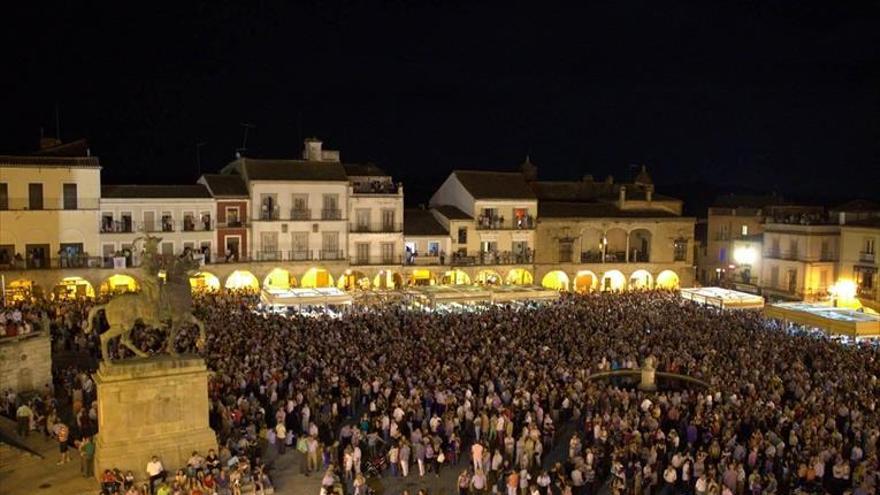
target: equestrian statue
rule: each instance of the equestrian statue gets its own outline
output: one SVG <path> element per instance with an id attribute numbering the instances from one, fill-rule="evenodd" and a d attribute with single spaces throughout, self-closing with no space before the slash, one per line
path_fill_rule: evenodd
<path id="1" fill-rule="evenodd" d="M 205 324 L 194 316 L 189 276 L 199 266 L 190 256 L 176 257 L 159 255 L 158 248 L 162 238 L 148 235 L 135 241 L 144 240 L 144 250 L 142 268 L 141 292 L 120 294 L 105 304 L 93 307 L 89 312 L 85 331 L 89 332 L 95 327 L 94 318 L 103 310 L 110 328 L 100 336 L 103 359 L 110 363 L 109 344 L 110 339 L 120 336 L 120 343 L 140 357 L 149 357 L 146 353 L 137 348 L 131 340 L 131 332 L 135 324 L 139 322 L 149 327 L 168 330 L 164 351 L 173 355 L 177 354 L 174 344 L 178 332 L 181 327 L 188 324 L 196 325 L 199 329 L 200 335 L 197 344 L 198 348 L 204 345 L 206 335 Z M 164 269 L 165 277 L 159 276 Z"/>

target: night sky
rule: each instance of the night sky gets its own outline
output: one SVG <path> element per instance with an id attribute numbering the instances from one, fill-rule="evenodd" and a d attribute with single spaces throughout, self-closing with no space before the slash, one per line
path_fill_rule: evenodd
<path id="1" fill-rule="evenodd" d="M 202 172 L 219 170 L 242 144 L 242 122 L 251 123 L 246 156 L 296 157 L 306 136 L 319 136 L 329 149 L 340 149 L 344 161 L 379 163 L 408 186 L 408 202 L 421 202 L 453 168 L 512 169 L 529 153 L 542 178 L 631 177 L 631 164 L 646 164 L 659 185 L 684 194 L 714 184 L 720 190 L 762 189 L 799 197 L 880 197 L 880 2 L 604 2 L 574 10 L 560 10 L 543 1 L 524 8 L 463 2 L 310 2 L 293 7 L 291 2 L 248 1 L 237 7 L 221 2 L 175 2 L 165 9 L 146 2 L 72 2 L 50 8 L 23 2 L 3 6 L 0 153 L 33 151 L 41 132 L 54 137 L 57 105 L 62 139 L 87 138 L 102 161 L 105 183 L 188 183 L 197 179 L 196 144 L 202 142 Z"/>

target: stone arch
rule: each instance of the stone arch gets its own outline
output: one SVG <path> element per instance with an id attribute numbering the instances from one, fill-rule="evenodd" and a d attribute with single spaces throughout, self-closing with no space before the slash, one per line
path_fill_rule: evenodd
<path id="1" fill-rule="evenodd" d="M 452 269 L 444 273 L 441 279 L 441 284 L 446 285 L 467 285 L 471 284 L 471 279 L 469 275 L 465 272 L 459 269 Z"/>
<path id="2" fill-rule="evenodd" d="M 671 270 L 663 270 L 658 274 L 656 278 L 656 282 L 655 286 L 658 288 L 667 289 L 675 289 L 679 288 L 680 283 L 680 279 L 678 275 L 675 271 Z"/>
<path id="3" fill-rule="evenodd" d="M 96 294 L 94 287 L 89 281 L 81 277 L 75 276 L 61 278 L 53 287 L 52 292 L 52 298 L 60 300 L 71 299 L 94 298 Z"/>
<path id="4" fill-rule="evenodd" d="M 563 290 L 569 290 L 569 278 L 567 274 L 560 270 L 557 270 L 546 273 L 542 279 L 542 286 L 549 289 L 562 291 Z"/>
<path id="5" fill-rule="evenodd" d="M 598 289 L 599 284 L 599 280 L 595 273 L 590 270 L 582 270 L 576 273 L 574 281 L 574 289 L 576 292 L 583 293 L 594 291 Z"/>
<path id="6" fill-rule="evenodd" d="M 100 284 L 99 291 L 99 295 L 117 294 L 129 292 L 135 292 L 140 290 L 140 281 L 128 273 L 117 273 L 108 277 Z"/>
<path id="7" fill-rule="evenodd" d="M 216 292 L 220 290 L 221 286 L 219 278 L 215 275 L 209 272 L 197 272 L 189 278 L 191 289 L 193 293 Z"/>
<path id="8" fill-rule="evenodd" d="M 260 288 L 259 282 L 255 275 L 249 271 L 245 270 L 235 270 L 227 276 L 224 286 L 227 290 L 239 290 L 244 291 L 259 292 Z"/>
<path id="9" fill-rule="evenodd" d="M 637 228 L 629 232 L 629 262 L 636 262 L 645 263 L 650 261 L 651 255 L 652 239 L 653 235 L 651 231 L 645 228 Z"/>
<path id="10" fill-rule="evenodd" d="M 628 234 L 623 228 L 615 227 L 607 230 L 605 234 L 605 247 L 606 261 L 621 262 L 625 260 Z"/>
<path id="11" fill-rule="evenodd" d="M 583 263 L 597 263 L 601 262 L 601 255 L 603 248 L 603 243 L 604 235 L 603 231 L 597 228 L 588 227 L 581 230 L 581 234 L 580 253 L 575 253 L 577 260 Z"/>
<path id="12" fill-rule="evenodd" d="M 639 290 L 650 289 L 653 285 L 653 276 L 647 270 L 639 269 L 632 273 L 629 278 L 629 287 L 632 289 Z"/>
<path id="13" fill-rule="evenodd" d="M 474 281 L 478 284 L 483 285 L 502 285 L 503 279 L 497 271 L 489 269 L 484 269 L 479 271 Z"/>
<path id="14" fill-rule="evenodd" d="M 346 291 L 359 290 L 369 290 L 371 287 L 370 279 L 367 275 L 360 271 L 352 270 L 348 269 L 337 279 L 336 284 L 338 288 Z"/>
<path id="15" fill-rule="evenodd" d="M 6 297 L 8 301 L 18 302 L 27 300 L 33 298 L 39 298 L 43 296 L 43 289 L 35 281 L 22 278 L 6 283 Z"/>
<path id="16" fill-rule="evenodd" d="M 514 268 L 509 271 L 505 279 L 505 283 L 512 285 L 530 285 L 534 284 L 534 278 L 532 274 L 529 270 L 522 268 Z"/>
<path id="17" fill-rule="evenodd" d="M 392 290 L 402 288 L 404 284 L 403 277 L 400 273 L 392 270 L 380 270 L 373 279 L 373 287 L 376 289 Z"/>
<path id="18" fill-rule="evenodd" d="M 408 280 L 409 285 L 425 286 L 430 285 L 434 285 L 437 283 L 435 274 L 431 270 L 418 268 L 420 269 L 413 269 L 410 273 Z"/>
<path id="19" fill-rule="evenodd" d="M 602 274 L 602 291 L 621 291 L 625 289 L 627 280 L 623 273 L 618 270 L 610 270 Z"/>
<path id="20" fill-rule="evenodd" d="M 320 267 L 312 267 L 303 274 L 300 280 L 301 282 L 301 287 L 306 288 L 325 288 L 334 286 L 334 279 L 327 269 Z"/>
<path id="21" fill-rule="evenodd" d="M 264 278 L 262 287 L 267 290 L 273 289 L 278 290 L 287 290 L 297 286 L 297 280 L 289 271 L 283 268 L 277 267 L 269 272 Z"/>

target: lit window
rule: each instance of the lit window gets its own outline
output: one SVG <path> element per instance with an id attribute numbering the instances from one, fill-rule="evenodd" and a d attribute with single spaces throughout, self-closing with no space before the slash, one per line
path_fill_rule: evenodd
<path id="1" fill-rule="evenodd" d="M 741 235 L 743 236 L 747 236 L 748 234 L 748 225 L 742 225 L 741 230 Z"/>

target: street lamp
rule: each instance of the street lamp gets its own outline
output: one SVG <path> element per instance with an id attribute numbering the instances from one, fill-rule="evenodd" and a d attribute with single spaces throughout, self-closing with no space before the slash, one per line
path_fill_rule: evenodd
<path id="1" fill-rule="evenodd" d="M 846 279 L 840 279 L 835 284 L 830 287 L 829 291 L 832 296 L 833 306 L 837 308 L 839 300 L 845 302 L 855 300 L 857 292 L 857 287 L 854 281 Z"/>

